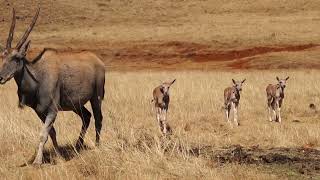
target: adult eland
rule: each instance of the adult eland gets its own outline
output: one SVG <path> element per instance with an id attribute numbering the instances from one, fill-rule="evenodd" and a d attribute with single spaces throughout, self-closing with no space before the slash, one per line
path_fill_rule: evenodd
<path id="1" fill-rule="evenodd" d="M 43 122 L 43 126 L 40 135 L 40 142 L 37 148 L 37 152 L 33 164 L 39 165 L 43 163 L 43 152 L 44 146 L 50 136 L 57 154 L 61 156 L 58 147 L 55 128 L 53 127 L 58 111 L 73 111 L 81 117 L 82 121 L 82 128 L 78 139 L 76 143 L 76 148 L 81 148 L 85 140 L 83 140 L 90 122 L 91 114 L 84 106 L 90 100 L 95 120 L 96 136 L 96 145 L 99 144 L 103 117 L 101 110 L 101 106 L 104 95 L 105 73 L 104 63 L 94 54 L 90 52 L 69 53 L 65 52 L 59 52 L 46 48 L 34 59 L 27 59 L 27 54 L 30 43 L 27 39 L 33 28 L 39 16 L 40 9 L 39 7 L 30 25 L 22 37 L 14 48 L 11 47 L 13 38 L 16 21 L 15 11 L 13 8 L 13 14 L 11 26 L 5 47 L 0 46 L 0 50 L 2 58 L 0 69 L 0 83 L 4 84 L 8 81 L 14 78 L 18 88 L 17 92 L 20 106 L 28 106 L 32 108 Z"/>

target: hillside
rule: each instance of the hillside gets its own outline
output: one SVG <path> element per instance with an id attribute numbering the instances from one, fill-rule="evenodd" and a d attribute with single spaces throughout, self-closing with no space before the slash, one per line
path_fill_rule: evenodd
<path id="1" fill-rule="evenodd" d="M 89 2 L 84 0 L 72 1 L 55 0 L 33 1 L 27 0 L 22 3 L 18 1 L 6 1 L 1 0 L 0 5 L 5 8 L 0 12 L 1 32 L 1 42 L 4 42 L 9 26 L 11 15 L 11 7 L 16 7 L 18 16 L 18 36 L 24 30 L 39 3 L 41 7 L 41 17 L 31 37 L 35 49 L 46 47 L 52 47 L 67 51 L 88 50 L 94 51 L 101 55 L 110 69 L 132 70 L 149 68 L 166 69 L 188 69 L 192 67 L 198 69 L 232 68 L 236 64 L 247 61 L 246 68 L 299 68 L 320 67 L 318 45 L 311 49 L 301 49 L 297 52 L 288 53 L 284 50 L 276 53 L 250 53 L 240 58 L 233 54 L 234 58 L 228 59 L 221 59 L 214 54 L 226 54 L 233 50 L 245 50 L 249 51 L 253 48 L 278 47 L 283 48 L 295 46 L 316 45 L 320 44 L 320 1 L 314 0 L 307 1 L 299 0 L 249 0 L 245 1 L 239 0 L 222 0 L 218 1 L 204 0 L 142 0 L 138 1 L 128 0 L 94 0 Z M 191 58 L 193 54 L 203 56 L 203 50 L 206 56 L 205 62 L 200 63 Z"/>

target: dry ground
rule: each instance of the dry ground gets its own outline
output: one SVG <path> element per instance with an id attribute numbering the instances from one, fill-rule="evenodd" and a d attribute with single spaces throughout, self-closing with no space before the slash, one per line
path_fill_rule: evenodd
<path id="1" fill-rule="evenodd" d="M 18 16 L 16 39 L 20 36 L 29 22 L 38 4 L 41 4 L 41 14 L 36 27 L 30 37 L 32 41 L 32 50 L 30 56 L 44 47 L 56 48 L 61 51 L 76 51 L 89 50 L 98 54 L 106 64 L 107 70 L 106 96 L 103 107 L 104 118 L 103 142 L 100 148 L 94 148 L 94 128 L 91 124 L 86 141 L 88 148 L 79 154 L 74 152 L 72 146 L 78 135 L 81 126 L 80 119 L 72 113 L 60 113 L 55 125 L 58 131 L 58 139 L 64 152 L 66 162 L 61 162 L 55 157 L 50 141 L 46 147 L 46 164 L 40 169 L 29 166 L 17 167 L 30 159 L 37 143 L 41 124 L 34 112 L 27 108 L 23 110 L 17 109 L 16 85 L 12 82 L 0 88 L 0 103 L 2 107 L 0 111 L 0 177 L 8 179 L 125 179 L 163 179 L 167 178 L 200 179 L 299 179 L 311 177 L 319 178 L 319 113 L 308 108 L 311 102 L 319 107 L 320 29 L 320 1 L 316 0 L 124 0 L 38 0 L 12 1 L 0 0 L 0 43 L 4 44 L 9 27 L 12 7 L 16 7 Z M 172 100 L 169 116 L 169 122 L 175 134 L 169 139 L 164 139 L 158 131 L 152 106 L 150 102 L 152 89 L 164 80 L 170 80 L 177 77 L 177 83 L 171 88 Z M 265 91 L 265 86 L 269 83 L 275 83 L 275 75 L 282 76 L 290 75 L 283 111 L 283 124 L 267 122 Z M 231 84 L 231 78 L 247 78 L 241 101 L 240 114 L 240 128 L 233 127 L 225 122 L 222 110 L 222 93 L 224 88 Z"/>
<path id="2" fill-rule="evenodd" d="M 94 148 L 94 127 L 92 122 L 86 141 L 88 148 L 78 154 L 73 151 L 72 146 L 77 138 L 81 125 L 80 120 L 75 114 L 66 112 L 60 113 L 55 124 L 58 134 L 58 138 L 67 162 L 61 162 L 54 155 L 50 141 L 48 141 L 46 157 L 47 164 L 38 169 L 31 166 L 23 167 L 17 167 L 31 158 L 38 140 L 39 131 L 41 124 L 34 112 L 27 108 L 23 110 L 18 109 L 14 81 L 0 88 L 0 94 L 3 108 L 0 112 L 1 141 L 0 164 L 0 176 L 12 179 L 57 178 L 61 179 L 92 178 L 128 178 L 141 179 L 183 178 L 192 179 L 196 178 L 225 179 L 267 179 L 320 177 L 319 166 L 320 153 L 315 150 L 320 147 L 319 118 L 319 112 L 309 109 L 309 103 L 320 104 L 319 93 L 319 71 L 296 70 L 283 72 L 271 71 L 203 72 L 196 71 L 174 72 L 111 72 L 107 74 L 106 88 L 107 95 L 103 103 L 103 111 L 104 119 L 102 136 L 103 142 L 100 148 Z M 171 89 L 172 100 L 169 113 L 169 122 L 174 132 L 170 139 L 163 138 L 159 132 L 151 102 L 152 89 L 164 80 L 171 80 L 173 77 L 178 79 Z M 266 105 L 265 88 L 268 83 L 276 83 L 275 75 L 283 76 L 290 75 L 283 110 L 283 124 L 268 122 Z M 226 86 L 231 85 L 231 78 L 248 78 L 243 88 L 240 110 L 240 120 L 241 126 L 237 127 L 232 126 L 225 121 L 223 112 L 221 108 L 223 104 L 223 90 Z M 244 149 L 234 148 L 233 144 L 250 148 Z M 277 147 L 281 149 L 269 149 Z"/>

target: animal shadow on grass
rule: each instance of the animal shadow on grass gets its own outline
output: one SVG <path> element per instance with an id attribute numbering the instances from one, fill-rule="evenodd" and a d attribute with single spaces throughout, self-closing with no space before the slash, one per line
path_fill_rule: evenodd
<path id="1" fill-rule="evenodd" d="M 86 145 L 81 146 L 83 147 L 77 148 L 71 144 L 65 144 L 67 145 L 60 146 L 59 149 L 60 152 L 62 157 L 58 157 L 55 149 L 53 148 L 48 149 L 44 150 L 43 157 L 43 164 L 50 164 L 55 165 L 60 160 L 65 161 L 69 161 L 78 156 L 81 151 L 86 150 L 90 150 L 91 148 Z M 24 167 L 30 165 L 32 165 L 32 163 L 34 160 L 36 156 L 36 151 L 28 162 L 25 163 L 19 166 L 20 167 Z"/>

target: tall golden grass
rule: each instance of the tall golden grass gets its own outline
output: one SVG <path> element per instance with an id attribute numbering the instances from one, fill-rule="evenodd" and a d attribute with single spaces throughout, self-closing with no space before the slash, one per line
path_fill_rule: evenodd
<path id="1" fill-rule="evenodd" d="M 211 72 L 192 71 L 168 72 L 110 72 L 106 74 L 106 96 L 103 103 L 103 113 L 104 117 L 102 137 L 102 144 L 99 148 L 94 147 L 94 120 L 92 119 L 85 141 L 89 148 L 78 153 L 71 152 L 67 155 L 68 161 L 59 161 L 55 155 L 49 140 L 46 146 L 47 152 L 45 156 L 51 160 L 40 168 L 35 168 L 31 166 L 17 167 L 30 159 L 39 140 L 41 122 L 36 115 L 30 108 L 18 109 L 17 103 L 16 86 L 13 80 L 0 88 L 1 105 L 0 114 L 0 162 L 0 176 L 9 179 L 80 179 L 88 178 L 99 179 L 156 179 L 175 178 L 192 179 L 196 178 L 225 179 L 276 179 L 287 176 L 279 171 L 268 171 L 259 166 L 231 164 L 218 166 L 210 159 L 203 157 L 194 157 L 186 151 L 193 148 L 208 146 L 219 148 L 236 144 L 247 146 L 259 145 L 261 147 L 296 147 L 307 146 L 320 147 L 319 114 L 309 109 L 309 103 L 320 104 L 320 98 L 319 71 L 295 70 L 277 70 L 273 71 L 241 71 L 227 72 L 223 71 Z M 170 139 L 163 138 L 158 128 L 152 102 L 152 90 L 162 82 L 174 78 L 178 79 L 171 89 L 171 100 L 169 108 L 168 121 L 174 132 Z M 276 76 L 282 77 L 290 76 L 286 90 L 284 105 L 282 109 L 283 124 L 269 122 L 267 118 L 267 112 L 265 88 L 269 83 L 276 83 Z M 239 111 L 240 127 L 232 126 L 226 122 L 223 110 L 223 92 L 224 88 L 231 85 L 231 78 L 238 79 L 247 79 L 243 87 Z M 80 118 L 69 112 L 60 112 L 55 123 L 58 135 L 58 141 L 64 151 L 68 151 L 69 145 L 73 144 L 79 135 L 81 124 Z M 173 147 L 168 150 L 167 146 Z"/>

